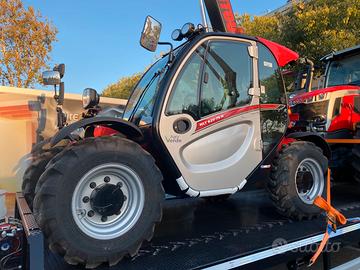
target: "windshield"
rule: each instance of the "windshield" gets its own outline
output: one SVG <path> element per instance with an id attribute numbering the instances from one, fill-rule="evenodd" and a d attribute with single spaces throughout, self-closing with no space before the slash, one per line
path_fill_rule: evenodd
<path id="1" fill-rule="evenodd" d="M 327 74 L 327 78 L 325 87 L 335 86 L 340 85 L 360 85 L 360 54 L 342 59 L 337 60 L 330 63 Z"/>
<path id="2" fill-rule="evenodd" d="M 168 61 L 168 57 L 166 56 L 154 63 L 143 76 L 138 83 L 132 93 L 129 99 L 127 104 L 123 115 L 123 119 L 128 120 L 134 112 L 135 108 L 143 94 L 151 85 L 152 87 L 150 88 L 156 87 L 159 82 L 159 76 L 160 76 Z"/>

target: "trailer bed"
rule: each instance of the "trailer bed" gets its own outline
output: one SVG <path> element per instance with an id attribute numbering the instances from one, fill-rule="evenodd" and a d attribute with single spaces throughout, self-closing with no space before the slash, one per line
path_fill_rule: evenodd
<path id="1" fill-rule="evenodd" d="M 325 229 L 326 221 L 324 215 L 314 220 L 294 221 L 287 219 L 276 213 L 275 209 L 272 205 L 265 190 L 253 190 L 244 192 L 239 192 L 223 203 L 210 203 L 200 199 L 175 199 L 167 200 L 165 204 L 162 223 L 156 228 L 154 237 L 152 241 L 143 245 L 138 255 L 133 258 L 126 258 L 117 265 L 110 268 L 111 269 L 210 269 L 231 269 L 237 267 L 249 267 L 264 260 L 276 262 L 281 262 L 288 258 L 300 256 L 294 250 L 320 242 Z M 360 186 L 347 184 L 335 187 L 332 192 L 333 204 L 347 217 L 360 217 L 360 199 L 359 192 Z M 332 241 L 358 241 L 360 237 L 360 223 L 353 223 L 338 228 L 337 234 L 333 235 Z M 72 269 L 79 269 L 79 266 L 71 266 L 65 263 L 61 257 L 45 250 L 45 269 L 53 270 Z M 98 269 L 109 269 L 106 265 L 98 267 Z"/>

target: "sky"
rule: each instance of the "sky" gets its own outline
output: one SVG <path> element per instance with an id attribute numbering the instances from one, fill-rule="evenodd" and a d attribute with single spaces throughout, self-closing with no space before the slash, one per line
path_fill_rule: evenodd
<path id="1" fill-rule="evenodd" d="M 32 6 L 53 23 L 58 28 L 57 40 L 54 44 L 49 66 L 60 63 L 66 63 L 66 72 L 64 78 L 66 92 L 75 93 L 82 93 L 83 89 L 89 87 L 96 89 L 100 94 L 107 85 L 115 82 L 122 77 L 131 75 L 142 71 L 154 61 L 161 51 L 167 51 L 167 47 L 159 46 L 157 52 L 152 53 L 142 48 L 139 44 L 139 40 L 145 17 L 151 15 L 162 23 L 161 41 L 172 41 L 174 45 L 179 44 L 171 40 L 171 33 L 174 29 L 179 28 L 185 23 L 190 22 L 196 24 L 201 23 L 199 0 L 128 0 L 63 0 L 59 1 L 39 0 L 23 0 L 25 5 Z M 284 4 L 287 0 L 232 0 L 233 12 L 248 13 L 252 15 L 262 15 Z M 42 86 L 36 86 L 42 89 L 52 89 Z"/>

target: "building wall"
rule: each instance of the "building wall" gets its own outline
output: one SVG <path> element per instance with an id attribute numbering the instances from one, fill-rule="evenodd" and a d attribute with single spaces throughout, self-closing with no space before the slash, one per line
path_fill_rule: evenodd
<path id="1" fill-rule="evenodd" d="M 292 0 L 288 0 L 287 3 L 282 6 L 271 11 L 264 15 L 267 16 L 273 16 L 277 14 L 285 14 L 289 12 L 295 3 L 296 4 L 300 2 L 300 0 Z M 301 0 L 303 2 L 307 2 L 310 0 Z"/>
<path id="2" fill-rule="evenodd" d="M 56 103 L 53 98 L 54 93 L 52 91 L 27 89 L 7 87 L 0 86 L 0 185 L 0 189 L 4 189 L 10 192 L 20 191 L 23 174 L 29 163 L 29 157 L 28 153 L 31 151 L 32 145 L 55 134 L 57 130 Z M 81 95 L 75 94 L 65 94 L 65 100 L 63 108 L 68 116 L 68 122 L 71 123 L 81 118 L 82 108 Z M 125 107 L 126 100 L 107 98 L 100 98 L 100 105 L 104 108 L 110 106 L 117 106 L 122 109 Z"/>

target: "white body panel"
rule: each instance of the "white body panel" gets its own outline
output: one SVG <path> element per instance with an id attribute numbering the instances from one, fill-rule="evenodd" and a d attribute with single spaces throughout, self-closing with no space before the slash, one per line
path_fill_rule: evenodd
<path id="1" fill-rule="evenodd" d="M 242 107 L 237 107 L 211 114 L 197 121 L 187 114 L 166 115 L 165 109 L 176 80 L 189 57 L 204 40 L 195 46 L 183 62 L 171 82 L 163 107 L 160 122 L 160 135 L 182 175 L 178 182 L 181 190 L 188 190 L 187 194 L 191 196 L 210 196 L 235 192 L 245 185 L 247 176 L 251 173 L 262 160 L 259 99 L 260 90 L 257 77 L 257 64 L 256 43 L 246 40 L 224 37 L 214 37 L 209 40 L 225 40 L 245 42 L 249 45 L 249 52 L 252 56 L 253 66 L 253 78 L 254 84 L 251 90 L 255 92 L 250 103 Z M 185 119 L 191 123 L 189 130 L 183 134 L 176 133 L 173 128 L 175 122 L 180 119 Z"/>

